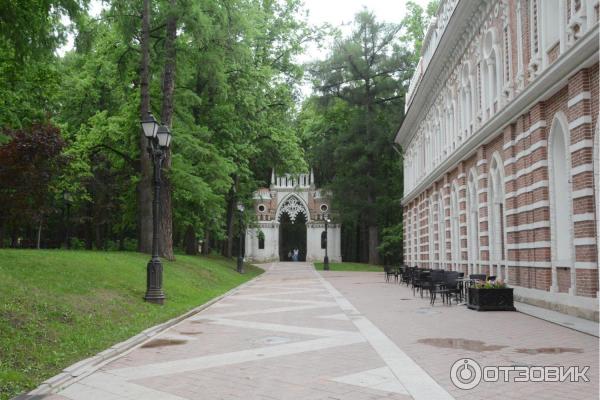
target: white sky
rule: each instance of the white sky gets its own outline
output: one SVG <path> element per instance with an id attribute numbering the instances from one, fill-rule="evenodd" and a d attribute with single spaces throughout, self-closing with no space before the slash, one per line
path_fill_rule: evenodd
<path id="1" fill-rule="evenodd" d="M 352 22 L 356 13 L 360 11 L 364 8 L 373 12 L 378 20 L 387 22 L 398 23 L 402 20 L 406 13 L 405 5 L 408 0 L 304 0 L 305 7 L 308 11 L 308 22 L 312 25 L 320 25 L 327 23 L 336 27 L 341 27 Z M 300 60 L 307 61 L 324 58 L 327 53 L 327 48 L 320 49 L 314 45 L 312 46 L 307 46 L 305 54 Z M 430 0 L 412 0 L 425 8 Z M 341 30 L 345 33 L 350 29 L 347 26 Z"/>

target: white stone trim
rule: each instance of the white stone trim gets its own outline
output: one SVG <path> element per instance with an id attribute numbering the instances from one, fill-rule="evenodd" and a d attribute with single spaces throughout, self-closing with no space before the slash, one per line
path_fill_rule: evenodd
<path id="1" fill-rule="evenodd" d="M 514 290 L 515 300 L 520 301 L 523 299 L 527 299 L 541 301 L 548 303 L 550 306 L 554 305 L 580 308 L 588 311 L 591 315 L 598 312 L 598 298 L 582 296 L 577 296 L 566 293 L 553 292 L 542 290 L 517 286 L 513 286 Z"/>
<path id="2" fill-rule="evenodd" d="M 503 149 L 506 150 L 513 146 L 516 146 L 518 142 L 524 139 L 529 137 L 534 131 L 541 128 L 546 128 L 547 124 L 545 120 L 539 120 L 531 126 L 526 130 L 519 134 L 512 140 L 508 142 L 503 145 Z"/>
<path id="3" fill-rule="evenodd" d="M 586 237 L 582 238 L 575 238 L 574 237 L 573 242 L 575 246 L 580 246 L 595 245 L 596 243 L 596 238 L 594 237 Z"/>
<path id="4" fill-rule="evenodd" d="M 574 167 L 571 168 L 571 176 L 573 177 L 579 174 L 586 172 L 593 172 L 593 164 L 591 163 L 587 163 Z"/>
<path id="5" fill-rule="evenodd" d="M 572 130 L 577 128 L 582 125 L 587 124 L 591 124 L 592 122 L 592 117 L 589 115 L 584 115 L 574 120 L 569 123 L 569 130 Z"/>
<path id="6" fill-rule="evenodd" d="M 534 184 L 518 189 L 518 190 L 506 193 L 505 197 L 508 199 L 509 198 L 516 197 L 522 194 L 529 193 L 540 188 L 543 188 L 548 187 L 549 181 L 547 180 L 543 180 L 541 181 L 535 182 Z"/>
<path id="7" fill-rule="evenodd" d="M 591 98 L 591 93 L 588 91 L 582 91 L 575 96 L 568 100 L 568 107 L 570 108 L 582 101 L 585 100 L 590 100 Z"/>
<path id="8" fill-rule="evenodd" d="M 505 263 L 507 263 L 509 267 L 517 268 L 520 267 L 541 268 L 550 268 L 552 265 L 552 263 L 548 261 L 541 261 L 533 262 L 523 261 L 513 260 L 509 260 Z"/>
<path id="9" fill-rule="evenodd" d="M 478 167 L 484 165 L 488 164 L 487 163 L 487 159 L 483 158 L 485 159 L 482 159 L 478 160 L 477 164 L 475 165 Z"/>
<path id="10" fill-rule="evenodd" d="M 572 154 L 573 153 L 586 148 L 592 149 L 593 147 L 593 141 L 590 139 L 585 139 L 577 142 L 569 146 L 569 150 Z"/>
<path id="11" fill-rule="evenodd" d="M 526 249 L 549 248 L 551 248 L 551 242 L 549 241 L 539 241 L 535 242 L 523 242 L 511 244 L 507 244 L 505 248 L 513 250 Z"/>
<path id="12" fill-rule="evenodd" d="M 574 264 L 574 267 L 578 269 L 596 269 L 598 266 L 596 262 L 577 262 L 577 260 Z"/>
<path id="13" fill-rule="evenodd" d="M 580 222 L 585 221 L 585 222 L 589 221 L 593 221 L 595 217 L 595 214 L 593 213 L 582 213 L 578 214 L 574 214 L 573 217 L 573 222 Z"/>
<path id="14" fill-rule="evenodd" d="M 539 221 L 539 222 L 523 224 L 514 226 L 510 226 L 506 228 L 507 233 L 508 232 L 519 232 L 543 228 L 550 228 L 550 222 L 548 221 Z"/>
<path id="15" fill-rule="evenodd" d="M 534 210 L 540 208 L 545 207 L 549 207 L 549 201 L 547 200 L 540 200 L 540 201 L 530 204 L 515 208 L 506 210 L 506 215 L 512 215 Z"/>
<path id="16" fill-rule="evenodd" d="M 521 169 L 517 171 L 518 172 L 514 175 L 510 175 L 506 176 L 505 181 L 507 182 L 513 180 L 515 180 L 524 175 L 527 175 L 540 168 L 547 167 L 548 165 L 548 161 L 546 160 L 539 160 L 539 161 L 526 168 Z"/>
<path id="17" fill-rule="evenodd" d="M 572 199 L 575 199 L 584 197 L 593 196 L 594 194 L 594 190 L 591 188 L 587 188 L 578 190 L 572 192 Z"/>

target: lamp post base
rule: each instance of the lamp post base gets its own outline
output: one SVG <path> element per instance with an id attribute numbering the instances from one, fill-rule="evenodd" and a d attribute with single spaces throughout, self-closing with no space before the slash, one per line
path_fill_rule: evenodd
<path id="1" fill-rule="evenodd" d="M 147 302 L 163 305 L 166 297 L 162 288 L 162 276 L 163 268 L 162 264 L 158 258 L 152 258 L 147 265 L 147 290 L 144 298 L 146 302 Z"/>
<path id="2" fill-rule="evenodd" d="M 244 268 L 243 257 L 239 256 L 237 260 L 237 272 L 241 274 L 245 273 Z"/>
<path id="3" fill-rule="evenodd" d="M 330 269 L 329 264 L 329 260 L 328 256 L 325 256 L 324 261 L 324 270 L 329 271 Z"/>

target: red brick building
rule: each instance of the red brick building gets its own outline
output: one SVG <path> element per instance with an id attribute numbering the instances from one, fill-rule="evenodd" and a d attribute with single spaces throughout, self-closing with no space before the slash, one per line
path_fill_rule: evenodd
<path id="1" fill-rule="evenodd" d="M 410 83 L 406 104 L 406 118 L 395 139 L 404 149 L 404 215 L 405 257 L 407 264 L 494 275 L 511 285 L 518 300 L 597 320 L 599 283 L 598 264 L 598 225 L 600 176 L 599 103 L 599 0 L 508 0 L 494 1 L 442 0 L 437 16 L 427 32 L 417 70 Z"/>

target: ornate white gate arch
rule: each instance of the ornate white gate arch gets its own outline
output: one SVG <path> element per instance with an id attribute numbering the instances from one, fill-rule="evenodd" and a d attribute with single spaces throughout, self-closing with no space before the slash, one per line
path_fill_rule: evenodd
<path id="1" fill-rule="evenodd" d="M 277 176 L 273 173 L 271 179 L 271 184 L 269 188 L 261 188 L 254 193 L 255 210 L 257 223 L 255 227 L 247 228 L 245 247 L 246 260 L 256 262 L 263 262 L 278 261 L 280 257 L 280 230 L 281 216 L 286 213 L 292 222 L 301 219 L 306 221 L 306 261 L 322 261 L 325 254 L 321 239 L 325 226 L 324 219 L 328 216 L 334 221 L 328 225 L 328 233 L 327 250 L 330 261 L 341 261 L 341 225 L 335 222 L 335 217 L 331 212 L 331 195 L 315 187 L 313 173 L 306 174 Z M 300 213 L 306 218 L 299 218 Z"/>

